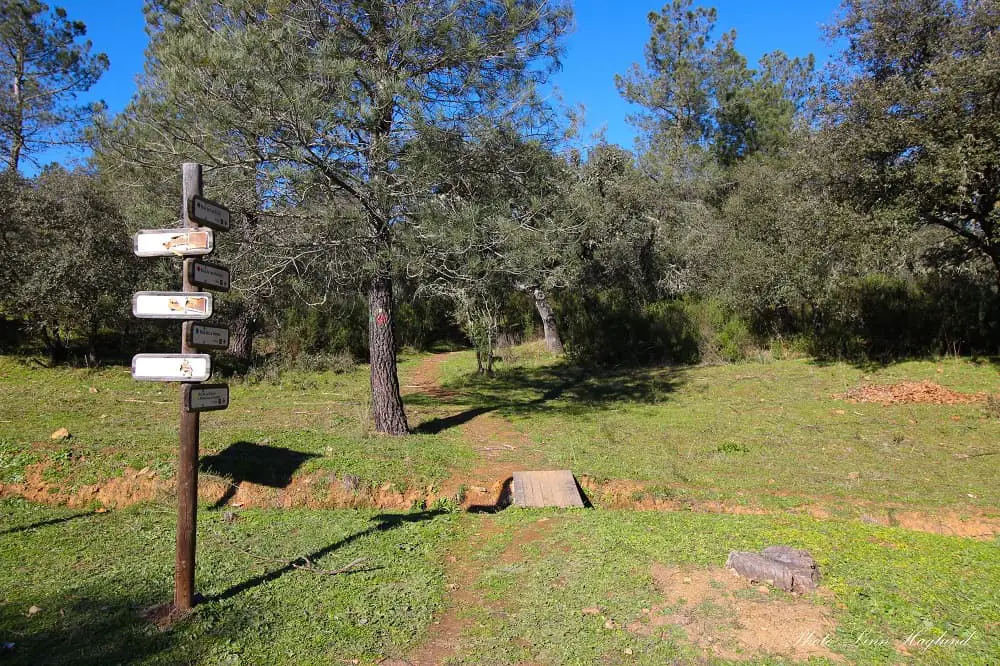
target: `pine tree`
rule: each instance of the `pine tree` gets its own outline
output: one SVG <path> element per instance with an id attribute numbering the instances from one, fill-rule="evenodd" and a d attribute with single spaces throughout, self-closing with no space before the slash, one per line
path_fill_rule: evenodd
<path id="1" fill-rule="evenodd" d="M 402 434 L 408 431 L 396 370 L 392 288 L 395 268 L 406 259 L 396 238 L 409 229 L 421 199 L 433 197 L 441 176 L 430 153 L 443 165 L 478 125 L 512 123 L 525 131 L 546 120 L 536 88 L 557 64 L 560 36 L 567 30 L 571 14 L 566 6 L 546 0 L 286 0 L 278 3 L 249 0 L 162 0 L 149 6 L 150 49 L 145 79 L 136 100 L 103 140 L 102 150 L 132 164 L 156 169 L 191 158 L 225 178 L 236 172 L 261 200 L 257 216 L 264 228 L 257 251 L 284 258 L 286 270 L 324 272 L 327 282 L 360 288 L 368 297 L 373 417 L 377 432 Z"/>
<path id="2" fill-rule="evenodd" d="M 75 142 L 80 138 L 75 132 L 100 106 L 74 104 L 76 93 L 88 91 L 110 65 L 104 53 L 91 54 L 91 41 L 79 41 L 87 33 L 83 22 L 69 20 L 64 9 L 57 8 L 50 12 L 48 6 L 37 0 L 0 0 L 0 99 L 0 156 L 9 171 L 17 172 L 22 160 L 51 146 Z"/>

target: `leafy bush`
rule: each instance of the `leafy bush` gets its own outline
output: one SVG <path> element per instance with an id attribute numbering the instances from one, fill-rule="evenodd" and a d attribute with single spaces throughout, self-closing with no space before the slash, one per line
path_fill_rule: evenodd
<path id="1" fill-rule="evenodd" d="M 579 362 L 601 365 L 635 365 L 666 362 L 685 363 L 697 362 L 699 358 L 698 330 L 680 303 L 675 301 L 656 302 L 646 305 L 639 304 L 621 289 L 610 289 L 591 294 L 564 294 L 554 302 L 567 353 Z"/>
<path id="2" fill-rule="evenodd" d="M 997 297 L 989 288 L 961 276 L 904 277 L 873 274 L 846 282 L 835 290 L 827 305 L 816 313 L 810 351 L 816 357 L 883 362 L 904 358 L 944 354 L 981 353 L 996 354 L 1000 340 Z"/>
<path id="3" fill-rule="evenodd" d="M 717 299 L 696 299 L 690 298 L 680 301 L 681 305 L 689 318 L 695 323 L 698 331 L 698 344 L 700 360 L 705 363 L 738 362 L 745 360 L 756 347 L 754 336 L 746 322 Z"/>

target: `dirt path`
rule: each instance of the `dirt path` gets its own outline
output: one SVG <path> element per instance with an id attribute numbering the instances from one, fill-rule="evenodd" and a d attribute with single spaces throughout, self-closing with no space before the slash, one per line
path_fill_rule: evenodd
<path id="1" fill-rule="evenodd" d="M 437 666 L 458 653 L 464 632 L 474 622 L 469 615 L 469 609 L 482 607 L 485 603 L 482 594 L 475 587 L 483 566 L 474 560 L 474 556 L 490 538 L 499 532 L 493 518 L 482 518 L 480 530 L 474 534 L 472 539 L 465 543 L 460 553 L 452 554 L 447 557 L 448 564 L 447 585 L 449 592 L 447 604 L 441 615 L 434 620 L 429 631 L 429 637 L 404 660 L 390 662 L 399 666 Z"/>
<path id="2" fill-rule="evenodd" d="M 486 409 L 479 410 L 465 405 L 443 405 L 435 410 L 436 418 L 455 419 L 467 413 L 474 412 L 469 419 L 459 426 L 462 438 L 479 454 L 479 462 L 470 469 L 455 470 L 446 485 L 445 492 L 461 493 L 463 497 L 462 505 L 468 510 L 501 508 L 507 501 L 510 480 L 514 472 L 526 470 L 540 464 L 541 456 L 535 443 L 494 411 Z M 405 395 L 421 394 L 443 401 L 459 399 L 463 394 L 441 386 L 441 365 L 458 352 L 449 352 L 425 357 L 410 375 L 403 389 Z"/>
<path id="3" fill-rule="evenodd" d="M 429 638 L 409 655 L 406 660 L 382 663 L 400 666 L 436 666 L 459 654 L 465 632 L 476 622 L 471 609 L 481 609 L 491 613 L 506 612 L 501 602 L 488 602 L 476 587 L 484 566 L 473 557 L 499 530 L 492 518 L 486 517 L 481 520 L 480 528 L 459 554 L 448 556 L 448 588 L 451 592 L 445 609 L 432 625 Z M 506 563 L 514 563 L 525 559 L 524 546 L 543 538 L 560 519 L 547 517 L 518 528 L 509 545 L 499 554 L 498 559 Z"/>
<path id="4" fill-rule="evenodd" d="M 414 370 L 408 377 L 406 383 L 401 386 L 402 395 L 422 394 L 439 399 L 447 399 L 457 397 L 457 393 L 444 389 L 441 385 L 441 365 L 445 360 L 460 352 L 449 352 L 428 356 L 422 359 Z"/>

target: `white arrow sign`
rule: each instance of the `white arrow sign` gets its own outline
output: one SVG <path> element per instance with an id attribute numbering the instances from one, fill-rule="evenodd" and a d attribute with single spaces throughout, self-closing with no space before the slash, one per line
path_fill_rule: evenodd
<path id="1" fill-rule="evenodd" d="M 229 345 L 230 332 L 228 328 L 211 326 L 190 322 L 186 322 L 183 327 L 183 331 L 186 342 L 191 346 L 202 349 L 227 349 Z"/>
<path id="2" fill-rule="evenodd" d="M 136 233 L 134 239 L 134 253 L 141 257 L 172 256 L 197 256 L 210 254 L 214 248 L 214 238 L 212 230 L 205 229 L 175 228 L 177 229 L 141 230 Z"/>
<path id="3" fill-rule="evenodd" d="M 211 375 L 211 357 L 206 354 L 136 354 L 132 360 L 132 377 L 137 380 L 170 382 L 174 381 L 187 382 L 199 382 L 208 380 Z"/>
<path id="4" fill-rule="evenodd" d="M 134 317 L 143 318 L 149 318 L 201 320 L 211 317 L 213 312 L 213 301 L 212 294 L 207 292 L 166 292 L 142 291 L 134 294 L 132 300 L 132 309 Z"/>
<path id="5" fill-rule="evenodd" d="M 188 275 L 189 281 L 196 286 L 209 288 L 221 291 L 229 291 L 230 287 L 230 273 L 228 269 L 220 265 L 190 260 L 186 260 L 185 265 Z"/>
<path id="6" fill-rule="evenodd" d="M 186 411 L 193 412 L 224 410 L 229 406 L 229 385 L 223 384 L 203 385 L 184 385 L 183 390 L 183 406 Z"/>

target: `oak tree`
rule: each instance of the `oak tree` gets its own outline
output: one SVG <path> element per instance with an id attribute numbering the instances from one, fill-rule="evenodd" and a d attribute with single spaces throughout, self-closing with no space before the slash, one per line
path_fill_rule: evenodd
<path id="1" fill-rule="evenodd" d="M 842 71 L 831 90 L 826 106 L 827 146 L 842 192 L 870 212 L 885 217 L 948 230 L 967 247 L 991 263 L 1000 285 L 1000 4 L 992 0 L 846 0 L 842 19 L 831 32 L 846 41 Z"/>

